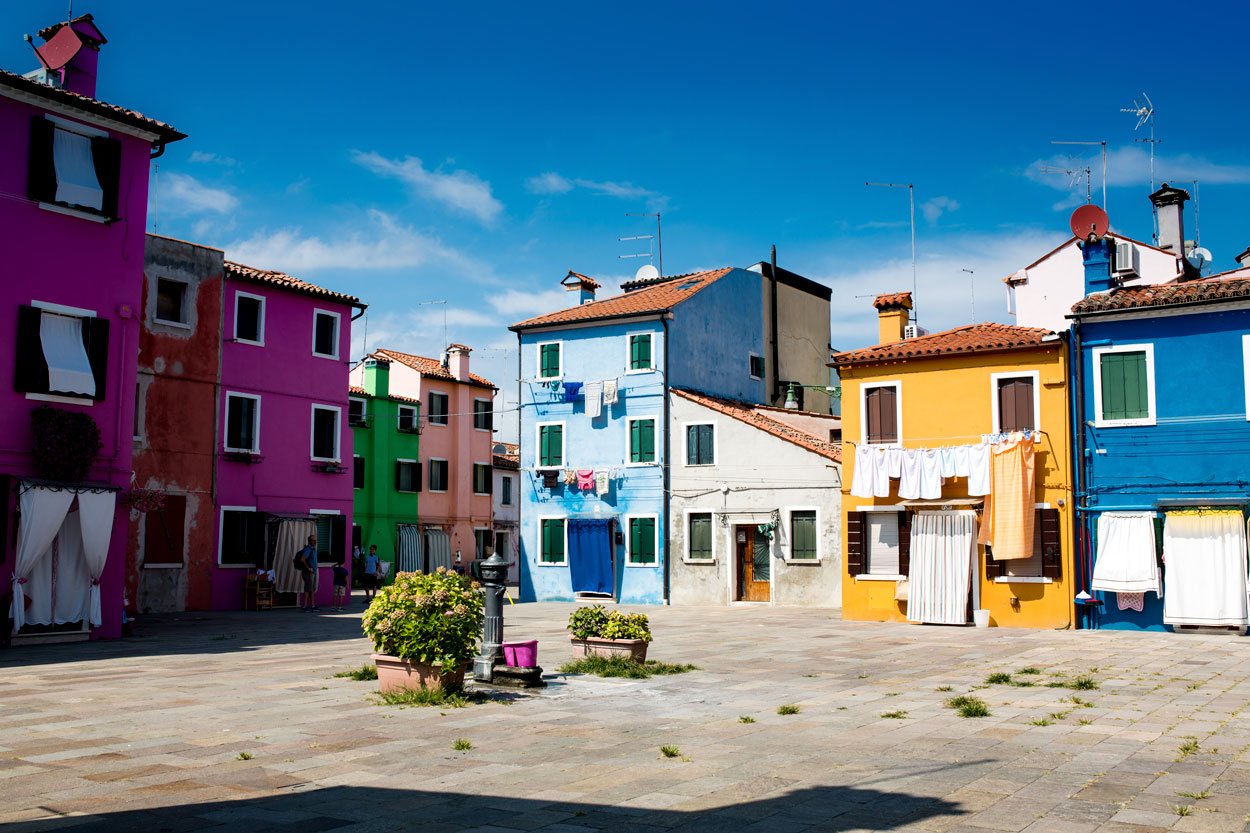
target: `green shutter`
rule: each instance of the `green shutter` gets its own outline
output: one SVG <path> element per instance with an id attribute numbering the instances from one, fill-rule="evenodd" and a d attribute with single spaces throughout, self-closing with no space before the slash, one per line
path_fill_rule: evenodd
<path id="1" fill-rule="evenodd" d="M 655 545 L 655 520 L 651 518 L 632 518 L 630 522 L 630 559 L 632 563 L 648 564 L 656 562 Z"/>
<path id="2" fill-rule="evenodd" d="M 690 515 L 689 544 L 689 558 L 694 559 L 709 559 L 713 558 L 712 547 L 712 520 L 710 514 Z"/>
<path id="3" fill-rule="evenodd" d="M 812 511 L 797 511 L 792 513 L 791 542 L 791 559 L 816 559 L 817 555 L 816 530 L 816 513 Z"/>
<path id="4" fill-rule="evenodd" d="M 540 427 L 539 438 L 539 466 L 557 466 L 562 465 L 562 425 L 548 425 Z"/>
<path id="5" fill-rule="evenodd" d="M 1149 417 L 1148 386 L 1146 375 L 1146 354 L 1141 351 L 1103 354 L 1100 358 L 1101 367 L 1102 416 L 1104 420 L 1142 419 Z"/>
<path id="6" fill-rule="evenodd" d="M 637 419 L 630 422 L 630 461 L 634 463 L 655 462 L 655 421 L 651 419 Z"/>
<path id="7" fill-rule="evenodd" d="M 560 563 L 564 561 L 564 521 L 557 519 L 544 519 L 542 523 L 542 561 L 549 563 Z"/>
<path id="8" fill-rule="evenodd" d="M 700 426 L 692 425 L 687 427 L 686 447 L 687 449 L 687 465 L 695 465 L 699 463 L 700 457 L 699 448 Z"/>
<path id="9" fill-rule="evenodd" d="M 635 420 L 630 422 L 630 462 L 636 463 L 641 461 L 641 441 L 640 420 Z"/>
<path id="10" fill-rule="evenodd" d="M 639 334 L 630 336 L 630 369 L 651 369 L 651 334 Z"/>
<path id="11" fill-rule="evenodd" d="M 560 345 L 555 343 L 542 345 L 540 352 L 540 378 L 554 378 L 560 376 Z"/>

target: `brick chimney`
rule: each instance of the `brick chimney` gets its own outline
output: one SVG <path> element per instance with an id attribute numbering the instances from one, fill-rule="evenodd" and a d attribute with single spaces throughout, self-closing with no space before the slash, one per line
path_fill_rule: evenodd
<path id="1" fill-rule="evenodd" d="M 458 381 L 467 382 L 470 377 L 469 367 L 471 348 L 458 344 L 450 344 L 447 351 L 448 359 L 448 369 Z"/>
<path id="2" fill-rule="evenodd" d="M 599 289 L 601 285 L 589 277 L 569 270 L 568 275 L 560 282 L 570 294 L 570 306 L 577 306 L 595 300 L 595 290 Z"/>
<path id="3" fill-rule="evenodd" d="M 46 42 L 41 46 L 34 47 L 46 76 L 59 86 L 71 92 L 95 98 L 96 93 L 99 47 L 108 41 L 94 24 L 92 15 L 86 14 L 64 23 L 58 23 L 41 30 L 37 35 Z"/>
<path id="4" fill-rule="evenodd" d="M 1159 247 L 1181 257 L 1185 256 L 1183 218 L 1183 204 L 1191 197 L 1185 190 L 1172 187 L 1165 182 L 1159 190 L 1150 195 L 1150 200 L 1156 208 L 1158 218 L 1159 236 L 1158 243 Z"/>
<path id="5" fill-rule="evenodd" d="M 903 340 L 912 307 L 912 299 L 910 291 L 878 295 L 873 303 L 878 312 L 879 322 L 879 344 L 888 344 Z"/>

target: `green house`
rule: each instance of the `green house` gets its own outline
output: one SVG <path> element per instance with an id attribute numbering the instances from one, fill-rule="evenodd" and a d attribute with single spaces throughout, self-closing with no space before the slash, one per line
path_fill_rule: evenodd
<path id="1" fill-rule="evenodd" d="M 354 507 L 353 547 L 359 546 L 361 554 L 367 553 L 370 545 L 376 545 L 381 560 L 389 565 L 389 576 L 395 575 L 401 537 L 418 535 L 418 503 L 422 480 L 419 450 L 420 432 L 420 401 L 389 394 L 390 361 L 370 356 L 352 375 L 354 384 L 349 389 L 349 420 L 354 439 L 353 480 Z"/>

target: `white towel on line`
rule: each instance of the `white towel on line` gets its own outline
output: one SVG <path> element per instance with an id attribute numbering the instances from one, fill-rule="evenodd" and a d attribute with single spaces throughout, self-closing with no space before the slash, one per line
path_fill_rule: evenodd
<path id="1" fill-rule="evenodd" d="M 991 457 L 989 444 L 981 443 L 967 446 L 968 454 L 968 476 L 969 480 L 967 491 L 969 496 L 982 496 L 991 493 L 990 461 Z"/>
<path id="2" fill-rule="evenodd" d="M 611 379 L 609 380 L 604 380 L 602 384 L 603 403 L 605 406 L 615 404 L 618 399 L 618 379 Z"/>
<path id="3" fill-rule="evenodd" d="M 927 500 L 940 499 L 942 495 L 942 454 L 940 449 L 921 449 L 918 454 L 920 465 L 920 497 Z"/>
<path id="4" fill-rule="evenodd" d="M 585 400 L 585 411 L 587 416 L 592 419 L 596 418 L 600 415 L 601 407 L 601 401 L 603 390 L 603 381 L 592 381 L 586 383 L 584 390 Z"/>
<path id="5" fill-rule="evenodd" d="M 1121 593 L 1148 592 L 1162 593 L 1162 584 L 1157 562 L 1153 512 L 1102 512 L 1096 523 L 1097 545 L 1091 589 Z"/>
<path id="6" fill-rule="evenodd" d="M 882 447 L 872 447 L 873 479 L 873 497 L 888 498 L 890 494 L 890 480 L 888 472 L 889 449 Z"/>
<path id="7" fill-rule="evenodd" d="M 922 490 L 921 461 L 922 450 L 912 449 L 902 449 L 901 460 L 901 475 L 898 490 L 898 498 L 905 500 L 912 500 L 920 498 Z"/>
<path id="8" fill-rule="evenodd" d="M 870 498 L 874 497 L 873 491 L 874 487 L 874 477 L 872 453 L 873 447 L 865 445 L 856 445 L 852 476 L 852 482 L 850 492 L 852 496 L 863 498 Z"/>

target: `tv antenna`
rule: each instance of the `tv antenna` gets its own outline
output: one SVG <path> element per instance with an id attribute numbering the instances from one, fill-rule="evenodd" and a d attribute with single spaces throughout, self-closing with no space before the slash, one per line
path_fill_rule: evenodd
<path id="1" fill-rule="evenodd" d="M 649 251 L 646 253 L 640 253 L 624 254 L 618 255 L 618 259 L 622 259 L 646 257 L 649 258 L 651 263 L 654 264 L 654 235 L 640 235 L 634 236 L 617 238 L 620 242 L 630 241 L 645 240 L 649 241 Z"/>
<path id="2" fill-rule="evenodd" d="M 1144 91 L 1141 95 L 1145 102 L 1144 106 L 1135 98 L 1132 108 L 1121 108 L 1120 112 L 1132 114 L 1138 118 L 1134 130 L 1138 130 L 1148 123 L 1149 127 L 1149 138 L 1136 138 L 1134 141 L 1148 143 L 1150 150 L 1150 181 L 1151 193 L 1155 192 L 1155 156 L 1154 145 L 1161 141 L 1156 139 L 1154 135 L 1155 121 L 1155 113 L 1152 102 Z M 1157 208 L 1152 205 L 1153 229 L 1153 242 L 1157 244 L 1158 240 Z"/>
<path id="3" fill-rule="evenodd" d="M 1091 172 L 1090 166 L 1080 167 L 1080 160 L 1072 157 L 1069 163 L 1070 167 L 1062 167 L 1043 164 L 1041 169 L 1043 174 L 1063 174 L 1069 177 L 1068 187 L 1071 188 L 1077 185 L 1083 178 L 1086 184 L 1087 198 L 1087 205 L 1091 202 L 1090 180 Z"/>
<path id="4" fill-rule="evenodd" d="M 917 291 L 916 268 L 915 226 L 914 205 L 914 184 L 883 183 L 865 182 L 865 186 L 872 187 L 907 188 L 909 192 L 911 237 L 913 284 L 912 300 L 913 306 L 911 320 L 918 326 Z"/>
<path id="5" fill-rule="evenodd" d="M 441 350 L 446 350 L 449 341 L 448 337 L 447 318 L 447 300 L 435 300 L 433 301 L 419 302 L 419 306 L 432 305 L 443 305 L 444 331 L 444 338 Z"/>
<path id="6" fill-rule="evenodd" d="M 1102 162 L 1102 173 L 1101 177 L 1102 187 L 1102 207 L 1105 212 L 1106 208 L 1106 141 L 1060 141 L 1052 140 L 1050 144 L 1059 145 L 1083 145 L 1092 146 L 1096 145 L 1101 146 Z M 1087 166 L 1086 170 L 1087 186 L 1087 203 L 1089 202 L 1088 193 L 1089 170 Z"/>
<path id="7" fill-rule="evenodd" d="M 975 293 L 974 270 L 964 268 L 960 270 L 969 274 L 970 278 L 971 319 L 971 323 L 975 325 L 976 323 L 975 308 Z"/>
<path id="8" fill-rule="evenodd" d="M 663 275 L 662 256 L 661 213 L 628 213 L 624 216 L 631 217 L 655 217 L 657 222 L 657 231 L 655 236 L 656 250 L 655 265 L 660 275 Z M 622 240 L 627 239 L 631 238 L 622 238 Z"/>

